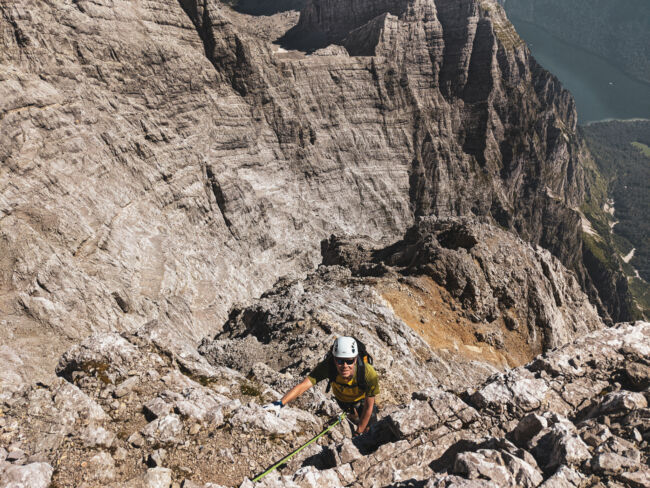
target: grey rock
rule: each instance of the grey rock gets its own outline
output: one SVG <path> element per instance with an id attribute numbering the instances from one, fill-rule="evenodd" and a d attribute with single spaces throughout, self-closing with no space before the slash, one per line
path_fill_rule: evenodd
<path id="1" fill-rule="evenodd" d="M 140 432 L 134 432 L 127 440 L 128 443 L 135 447 L 142 447 L 144 444 L 144 439 Z"/>
<path id="2" fill-rule="evenodd" d="M 241 428 L 246 432 L 254 430 L 264 432 L 266 435 L 271 434 L 286 434 L 297 431 L 301 428 L 301 424 L 314 425 L 318 425 L 317 419 L 310 414 L 293 408 L 287 407 L 281 409 L 278 414 L 267 411 L 257 404 L 249 404 L 236 410 L 234 414 L 229 421 L 231 425 Z"/>
<path id="3" fill-rule="evenodd" d="M 573 425 L 569 422 L 559 422 L 550 427 L 549 432 L 546 436 L 548 438 L 547 442 L 550 447 L 550 455 L 547 463 L 545 467 L 553 469 L 562 465 L 573 466 L 579 465 L 584 461 L 588 460 L 592 457 L 587 446 L 577 434 Z M 538 445 L 538 452 L 544 448 L 545 444 Z"/>
<path id="4" fill-rule="evenodd" d="M 129 454 L 129 453 L 126 449 L 122 447 L 118 447 L 113 454 L 113 459 L 116 461 L 121 462 L 126 460 Z"/>
<path id="5" fill-rule="evenodd" d="M 97 427 L 91 425 L 86 428 L 82 434 L 83 442 L 89 447 L 102 447 L 106 449 L 110 449 L 116 438 L 115 434 L 102 427 L 97 426 Z"/>
<path id="6" fill-rule="evenodd" d="M 11 348 L 5 345 L 0 345 L 0 360 L 3 364 L 2 371 L 0 371 L 0 402 L 9 399 L 13 393 L 19 391 L 25 384 L 25 380 L 23 374 L 25 367 L 24 363 L 18 354 Z"/>
<path id="7" fill-rule="evenodd" d="M 141 430 L 142 435 L 151 442 L 155 442 L 175 444 L 180 444 L 184 441 L 182 437 L 183 429 L 183 425 L 179 417 L 175 414 L 170 414 L 163 417 L 159 418 L 151 422 Z"/>
<path id="8" fill-rule="evenodd" d="M 591 461 L 591 467 L 596 473 L 609 474 L 615 474 L 638 466 L 638 461 L 613 453 L 602 453 L 602 454 L 595 455 Z"/>
<path id="9" fill-rule="evenodd" d="M 109 453 L 103 451 L 90 458 L 86 467 L 86 474 L 88 478 L 95 481 L 106 482 L 114 480 L 115 476 L 115 462 Z"/>
<path id="10" fill-rule="evenodd" d="M 634 362 L 625 366 L 625 374 L 629 383 L 635 388 L 639 390 L 642 390 L 650 387 L 650 366 L 639 362 Z"/>
<path id="11" fill-rule="evenodd" d="M 147 403 L 143 406 L 143 410 L 146 416 L 151 420 L 170 414 L 173 406 L 173 403 L 167 401 L 160 397 L 156 397 Z"/>
<path id="12" fill-rule="evenodd" d="M 57 374 L 71 381 L 74 371 L 97 376 L 100 381 L 114 384 L 128 376 L 128 372 L 136 366 L 142 357 L 137 348 L 118 334 L 110 333 L 93 335 L 68 351 L 62 356 L 56 369 Z"/>
<path id="13" fill-rule="evenodd" d="M 231 449 L 220 449 L 219 452 L 219 456 L 228 460 L 233 463 L 235 462 L 232 451 Z"/>
<path id="14" fill-rule="evenodd" d="M 520 370 L 515 381 L 510 381 L 509 376 L 502 376 L 496 381 L 491 382 L 474 393 L 472 397 L 473 403 L 481 408 L 488 408 L 498 411 L 503 411 L 508 408 L 512 409 L 516 409 L 524 413 L 529 411 L 538 409 L 541 405 L 549 389 L 549 385 L 544 380 L 537 378 L 527 370 Z"/>
<path id="15" fill-rule="evenodd" d="M 8 453 L 5 458 L 7 462 L 13 463 L 17 463 L 26 458 L 26 454 L 22 449 L 18 448 L 14 448 L 12 449 L 10 448 Z"/>
<path id="16" fill-rule="evenodd" d="M 598 409 L 598 414 L 604 415 L 612 413 L 626 413 L 632 410 L 648 407 L 648 403 L 643 394 L 634 392 L 622 391 L 610 393 L 604 397 L 601 404 Z"/>
<path id="17" fill-rule="evenodd" d="M 612 434 L 608 427 L 601 424 L 593 423 L 592 424 L 583 426 L 581 430 L 580 434 L 584 442 L 588 445 L 592 447 L 597 447 L 600 445 L 612 436 Z"/>
<path id="18" fill-rule="evenodd" d="M 521 445 L 525 445 L 542 430 L 546 428 L 548 425 L 547 419 L 534 413 L 532 413 L 525 416 L 520 420 L 512 434 L 514 441 Z"/>
<path id="19" fill-rule="evenodd" d="M 354 461 L 358 459 L 362 456 L 358 449 L 349 438 L 346 438 L 338 447 L 339 458 L 341 463 L 344 464 L 352 463 Z"/>
<path id="20" fill-rule="evenodd" d="M 431 407 L 428 402 L 419 401 L 415 400 L 407 408 L 402 409 L 388 417 L 388 421 L 395 435 L 401 438 L 407 437 L 424 429 L 434 428 L 438 424 L 439 419 Z"/>
<path id="21" fill-rule="evenodd" d="M 165 468 L 157 467 L 148 469 L 141 477 L 131 480 L 125 485 L 130 488 L 170 488 L 172 483 L 172 473 L 171 469 Z"/>
<path id="22" fill-rule="evenodd" d="M 624 472 L 617 476 L 617 479 L 623 483 L 627 486 L 634 488 L 646 488 L 650 487 L 650 470 L 646 468 L 633 472 Z"/>
<path id="23" fill-rule="evenodd" d="M 616 436 L 613 436 L 607 439 L 606 443 L 600 445 L 595 452 L 610 452 L 617 453 L 635 460 L 638 464 L 640 457 L 639 451 L 635 447 L 634 443 Z M 629 435 L 629 431 L 625 433 Z"/>
<path id="24" fill-rule="evenodd" d="M 486 488 L 493 487 L 494 483 L 491 481 L 474 479 L 470 480 L 458 476 L 450 475 L 452 476 L 445 475 L 441 476 L 437 476 L 429 481 L 425 486 L 425 488 Z"/>
<path id="25" fill-rule="evenodd" d="M 166 449 L 157 449 L 148 456 L 147 463 L 150 467 L 162 467 L 167 453 Z"/>
<path id="26" fill-rule="evenodd" d="M 181 488 L 204 488 L 204 485 L 202 484 L 197 483 L 191 480 L 186 479 L 181 483 Z"/>
<path id="27" fill-rule="evenodd" d="M 49 487 L 54 469 L 48 463 L 33 463 L 20 466 L 14 465 L 7 468 L 0 474 L 0 487 L 5 488 L 45 488 Z"/>
<path id="28" fill-rule="evenodd" d="M 351 484 L 357 479 L 354 472 L 349 464 L 344 464 L 332 469 L 338 476 L 342 484 L 346 485 Z"/>
<path id="29" fill-rule="evenodd" d="M 566 466 L 560 466 L 554 474 L 548 478 L 545 482 L 540 485 L 540 488 L 572 488 L 581 487 L 585 480 L 585 476 L 579 472 Z"/>
<path id="30" fill-rule="evenodd" d="M 509 486 L 536 487 L 544 480 L 540 471 L 523 460 L 510 454 L 488 449 L 482 449 L 475 452 L 465 452 L 457 455 L 453 467 L 453 472 L 464 476 L 470 479 L 487 479 L 499 486 Z"/>
<path id="31" fill-rule="evenodd" d="M 19 448 L 25 452 L 32 453 L 37 457 L 31 457 L 25 461 L 33 461 L 33 464 L 38 465 L 37 461 L 51 459 L 51 454 L 58 450 L 67 437 L 78 432 L 85 425 L 99 425 L 109 418 L 100 406 L 77 387 L 60 378 L 52 381 L 49 386 L 31 385 L 12 397 L 11 407 L 3 417 L 7 423 L 2 429 L 6 434 L 0 434 L 3 444 L 11 446 L 9 451 Z M 21 440 L 20 447 L 5 439 Z"/>
<path id="32" fill-rule="evenodd" d="M 186 479 L 181 485 L 181 488 L 226 488 L 225 486 L 216 484 L 214 483 L 210 483 L 200 484 L 190 480 Z"/>
<path id="33" fill-rule="evenodd" d="M 335 471 L 331 470 L 325 470 L 321 471 L 311 466 L 299 468 L 292 476 L 282 476 L 275 477 L 267 476 L 255 485 L 264 488 L 268 488 L 282 486 L 293 488 L 318 488 L 324 486 L 330 486 L 336 488 L 340 488 L 344 487 Z M 247 486 L 246 484 L 242 484 L 241 487 Z"/>
<path id="34" fill-rule="evenodd" d="M 134 339 L 143 341 L 145 343 L 151 344 L 171 358 L 185 370 L 189 374 L 198 379 L 217 379 L 224 377 L 224 372 L 211 366 L 204 357 L 199 354 L 191 341 L 188 341 L 186 337 L 176 328 L 171 328 L 166 326 L 157 319 L 146 324 L 134 333 Z M 226 376 L 232 372 L 225 372 Z"/>
<path id="35" fill-rule="evenodd" d="M 125 396 L 131 392 L 140 382 L 140 379 L 136 376 L 134 376 L 129 378 L 117 385 L 114 391 L 114 396 L 117 398 L 121 398 Z"/>

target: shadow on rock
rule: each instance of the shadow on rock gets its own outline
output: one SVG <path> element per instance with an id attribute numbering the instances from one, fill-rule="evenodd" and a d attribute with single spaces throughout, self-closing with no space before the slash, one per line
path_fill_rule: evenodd
<path id="1" fill-rule="evenodd" d="M 430 463 L 429 466 L 434 472 L 440 472 L 445 471 L 447 467 L 452 466 L 458 454 L 462 452 L 475 451 L 479 448 L 478 444 L 470 440 L 462 439 L 450 446 L 441 456 Z"/>

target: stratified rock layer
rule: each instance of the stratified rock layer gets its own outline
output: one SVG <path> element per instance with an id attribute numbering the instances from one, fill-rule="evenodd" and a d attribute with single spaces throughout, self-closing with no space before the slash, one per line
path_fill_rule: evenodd
<path id="1" fill-rule="evenodd" d="M 282 275 L 304 273 L 318 261 L 318 241 L 331 233 L 364 234 L 387 241 L 399 237 L 418 215 L 487 214 L 533 243 L 540 243 L 574 269 L 603 314 L 626 315 L 611 296 L 602 296 L 604 308 L 581 267 L 578 218 L 570 208 L 580 204 L 583 192 L 573 103 L 568 93 L 534 62 L 497 4 L 486 1 L 412 0 L 401 2 L 347 2 L 344 10 L 337 1 L 309 1 L 299 17 L 283 12 L 267 17 L 248 16 L 216 1 L 54 1 L 0 2 L 0 165 L 0 253 L 3 271 L 0 277 L 3 340 L 24 358 L 45 357 L 45 361 L 26 360 L 25 378 L 51 370 L 56 357 L 71 343 L 95 331 L 132 331 L 153 319 L 195 341 L 219 328 L 232 304 L 258 296 Z M 291 48 L 307 30 L 338 44 L 308 54 Z M 270 42 L 285 34 L 281 49 Z"/>

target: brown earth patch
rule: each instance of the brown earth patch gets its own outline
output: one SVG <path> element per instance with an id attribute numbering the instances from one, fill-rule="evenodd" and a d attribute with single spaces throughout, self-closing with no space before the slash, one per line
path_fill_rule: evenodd
<path id="1" fill-rule="evenodd" d="M 525 327 L 521 327 L 516 330 L 509 330 L 505 324 L 504 317 L 500 317 L 491 323 L 480 322 L 476 323 L 467 318 L 460 304 L 448 291 L 436 283 L 429 276 L 422 276 L 381 282 L 377 286 L 379 293 L 391 306 L 396 315 L 425 340 L 434 350 L 448 354 L 456 354 L 468 360 L 475 360 L 489 363 L 499 368 L 514 367 L 527 363 L 542 351 L 540 340 L 531 340 Z M 511 316 L 516 314 L 511 310 Z"/>

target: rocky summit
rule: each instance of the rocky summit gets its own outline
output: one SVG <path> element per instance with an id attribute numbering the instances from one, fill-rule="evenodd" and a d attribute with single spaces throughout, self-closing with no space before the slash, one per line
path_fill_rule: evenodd
<path id="1" fill-rule="evenodd" d="M 650 431 L 650 323 L 631 321 L 633 308 L 616 260 L 599 259 L 592 244 L 598 237 L 581 212 L 588 192 L 589 155 L 576 130 L 575 106 L 569 93 L 536 62 L 494 0 L 147 0 L 0 0 L 0 488 L 124 486 L 156 488 L 252 486 L 255 476 L 323 430 L 340 411 L 322 385 L 275 413 L 263 408 L 298 382 L 324 357 L 336 336 L 355 335 L 367 345 L 380 379 L 379 415 L 368 433 L 354 438 L 346 420 L 263 479 L 258 486 L 512 487 L 650 486 L 648 447 Z"/>

